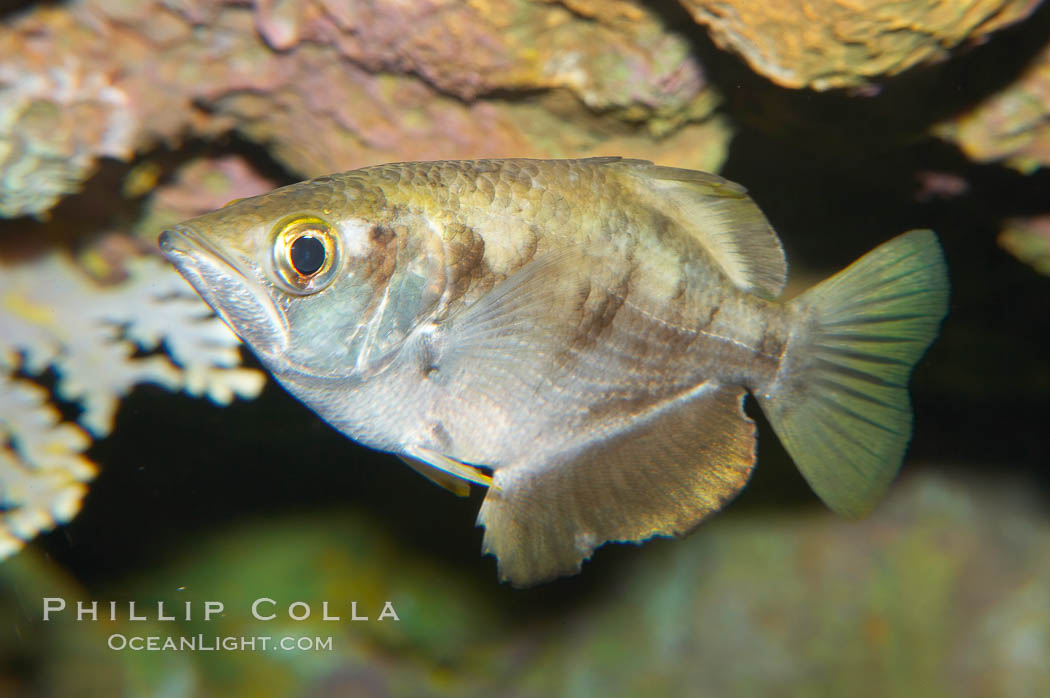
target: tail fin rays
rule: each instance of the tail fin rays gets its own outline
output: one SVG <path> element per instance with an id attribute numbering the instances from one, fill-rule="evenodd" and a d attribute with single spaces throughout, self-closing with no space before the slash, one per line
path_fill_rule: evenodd
<path id="1" fill-rule="evenodd" d="M 811 289 L 790 303 L 790 312 L 797 313 L 800 323 L 793 333 L 774 382 L 755 391 L 761 405 L 778 436 L 815 492 L 835 511 L 850 516 L 860 516 L 872 508 L 898 470 L 911 433 L 912 413 L 906 386 L 912 369 L 932 341 L 947 310 L 948 282 L 944 258 L 932 231 L 912 231 L 883 244 L 838 274 Z"/>

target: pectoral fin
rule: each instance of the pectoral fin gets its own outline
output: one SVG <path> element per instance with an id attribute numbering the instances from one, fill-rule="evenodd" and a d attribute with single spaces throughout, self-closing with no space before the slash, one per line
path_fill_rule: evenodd
<path id="1" fill-rule="evenodd" d="M 671 536 L 687 532 L 711 512 L 717 511 L 746 484 L 754 462 L 754 424 L 742 411 L 743 388 L 710 382 L 657 407 L 616 433 L 558 456 L 547 463 L 524 462 L 497 470 L 494 488 L 490 489 L 479 514 L 479 524 L 485 526 L 484 551 L 498 557 L 501 578 L 517 586 L 528 586 L 576 572 L 597 547 L 608 541 L 639 542 L 653 536 Z"/>

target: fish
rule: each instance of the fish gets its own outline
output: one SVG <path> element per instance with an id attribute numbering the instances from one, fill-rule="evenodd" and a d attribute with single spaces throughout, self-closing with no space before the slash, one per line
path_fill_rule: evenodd
<path id="1" fill-rule="evenodd" d="M 429 479 L 459 495 L 469 494 L 471 484 L 487 488 L 476 521 L 484 528 L 483 553 L 496 556 L 500 580 L 521 588 L 575 574 L 600 545 L 683 535 L 735 497 L 745 487 L 756 461 L 756 426 L 743 407 L 750 393 L 813 491 L 835 512 L 857 518 L 872 510 L 899 470 L 913 427 L 908 385 L 913 368 L 935 338 L 949 305 L 948 269 L 935 232 L 917 229 L 890 239 L 842 271 L 786 302 L 779 300 L 788 276 L 781 240 L 744 187 L 714 174 L 613 157 L 559 160 L 503 159 L 394 163 L 323 176 L 235 202 L 165 230 L 158 240 L 162 253 L 289 392 L 350 439 L 400 458 Z"/>

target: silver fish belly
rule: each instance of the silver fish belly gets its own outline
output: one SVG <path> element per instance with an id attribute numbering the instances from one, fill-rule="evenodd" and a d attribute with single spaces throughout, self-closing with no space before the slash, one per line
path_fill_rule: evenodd
<path id="1" fill-rule="evenodd" d="M 489 488 L 478 518 L 485 528 L 484 549 L 498 558 L 501 578 L 523 587 L 574 572 L 603 543 L 682 534 L 722 506 L 745 486 L 755 460 L 755 430 L 741 403 L 751 391 L 813 490 L 835 511 L 857 517 L 873 507 L 899 468 L 912 429 L 907 384 L 911 370 L 935 336 L 948 304 L 946 267 L 934 233 L 916 230 L 895 238 L 787 304 L 777 301 L 788 272 L 779 239 L 743 188 L 718 176 L 616 158 L 557 161 L 521 160 L 452 161 L 383 165 L 312 180 L 239 202 L 163 232 L 160 249 L 288 390 L 351 439 L 395 454 L 436 482 L 461 495 L 472 482 Z"/>

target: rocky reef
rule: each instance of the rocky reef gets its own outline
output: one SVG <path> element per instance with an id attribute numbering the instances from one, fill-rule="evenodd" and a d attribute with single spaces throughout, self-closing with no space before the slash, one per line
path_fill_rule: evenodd
<path id="1" fill-rule="evenodd" d="M 1 693 L 54 696 L 83 685 L 87 694 L 534 695 L 1037 695 L 1046 684 L 1050 588 L 1045 513 L 1050 486 L 1044 416 L 1050 402 L 1047 300 L 1050 296 L 1050 6 L 1033 0 L 958 0 L 918 3 L 601 0 L 23 0 L 0 8 L 0 553 Z M 911 228 L 935 228 L 950 262 L 954 301 L 942 335 L 914 376 L 915 435 L 902 482 L 869 521 L 851 524 L 822 513 L 763 424 L 756 477 L 736 507 L 683 541 L 607 549 L 577 578 L 522 593 L 498 586 L 472 525 L 478 502 L 447 497 L 393 460 L 350 444 L 273 386 L 235 338 L 156 253 L 156 234 L 175 222 L 299 179 L 386 161 L 478 157 L 573 157 L 616 154 L 721 173 L 747 186 L 782 237 L 792 264 L 790 294 L 841 268 L 878 243 Z M 41 624 L 37 607 L 42 597 L 183 602 L 221 598 L 232 612 L 217 621 L 145 622 L 150 634 L 333 636 L 334 651 L 287 653 L 122 653 L 106 647 L 112 633 L 131 634 L 128 621 Z M 357 600 L 373 614 L 392 598 L 402 620 L 348 624 L 284 620 L 260 627 L 240 606 L 262 596 L 312 602 Z"/>
<path id="2" fill-rule="evenodd" d="M 643 134 L 676 135 L 664 147 L 667 158 L 680 164 L 716 170 L 724 153 L 726 129 L 711 113 L 718 101 L 685 37 L 665 30 L 656 15 L 643 4 L 617 2 L 605 7 L 524 0 L 388 2 L 206 2 L 202 3 L 78 1 L 61 8 L 46 7 L 8 18 L 0 61 L 0 215 L 41 215 L 89 176 L 100 157 L 126 160 L 160 146 L 233 131 L 260 145 L 289 170 L 307 177 L 379 162 L 504 154 L 541 157 L 586 153 L 639 153 L 650 147 Z M 534 93 L 544 99 L 519 100 L 515 96 Z"/>
<path id="3" fill-rule="evenodd" d="M 979 162 L 1002 162 L 1025 173 L 1031 173 L 1050 164 L 1050 129 L 1046 117 L 1050 102 L 1050 47 L 1034 57 L 1025 69 L 996 94 L 937 127 L 936 132 L 943 137 L 957 143 L 967 156 Z"/>
<path id="4" fill-rule="evenodd" d="M 824 90 L 836 88 L 875 88 L 879 81 L 924 64 L 946 60 L 957 47 L 982 42 L 990 33 L 1027 18 L 1038 4 L 1038 0 L 948 0 L 944 2 L 856 3 L 839 0 L 805 0 L 777 3 L 749 0 L 727 3 L 714 0 L 681 0 L 695 19 L 709 28 L 714 42 L 741 55 L 756 72 L 785 87 Z"/>

